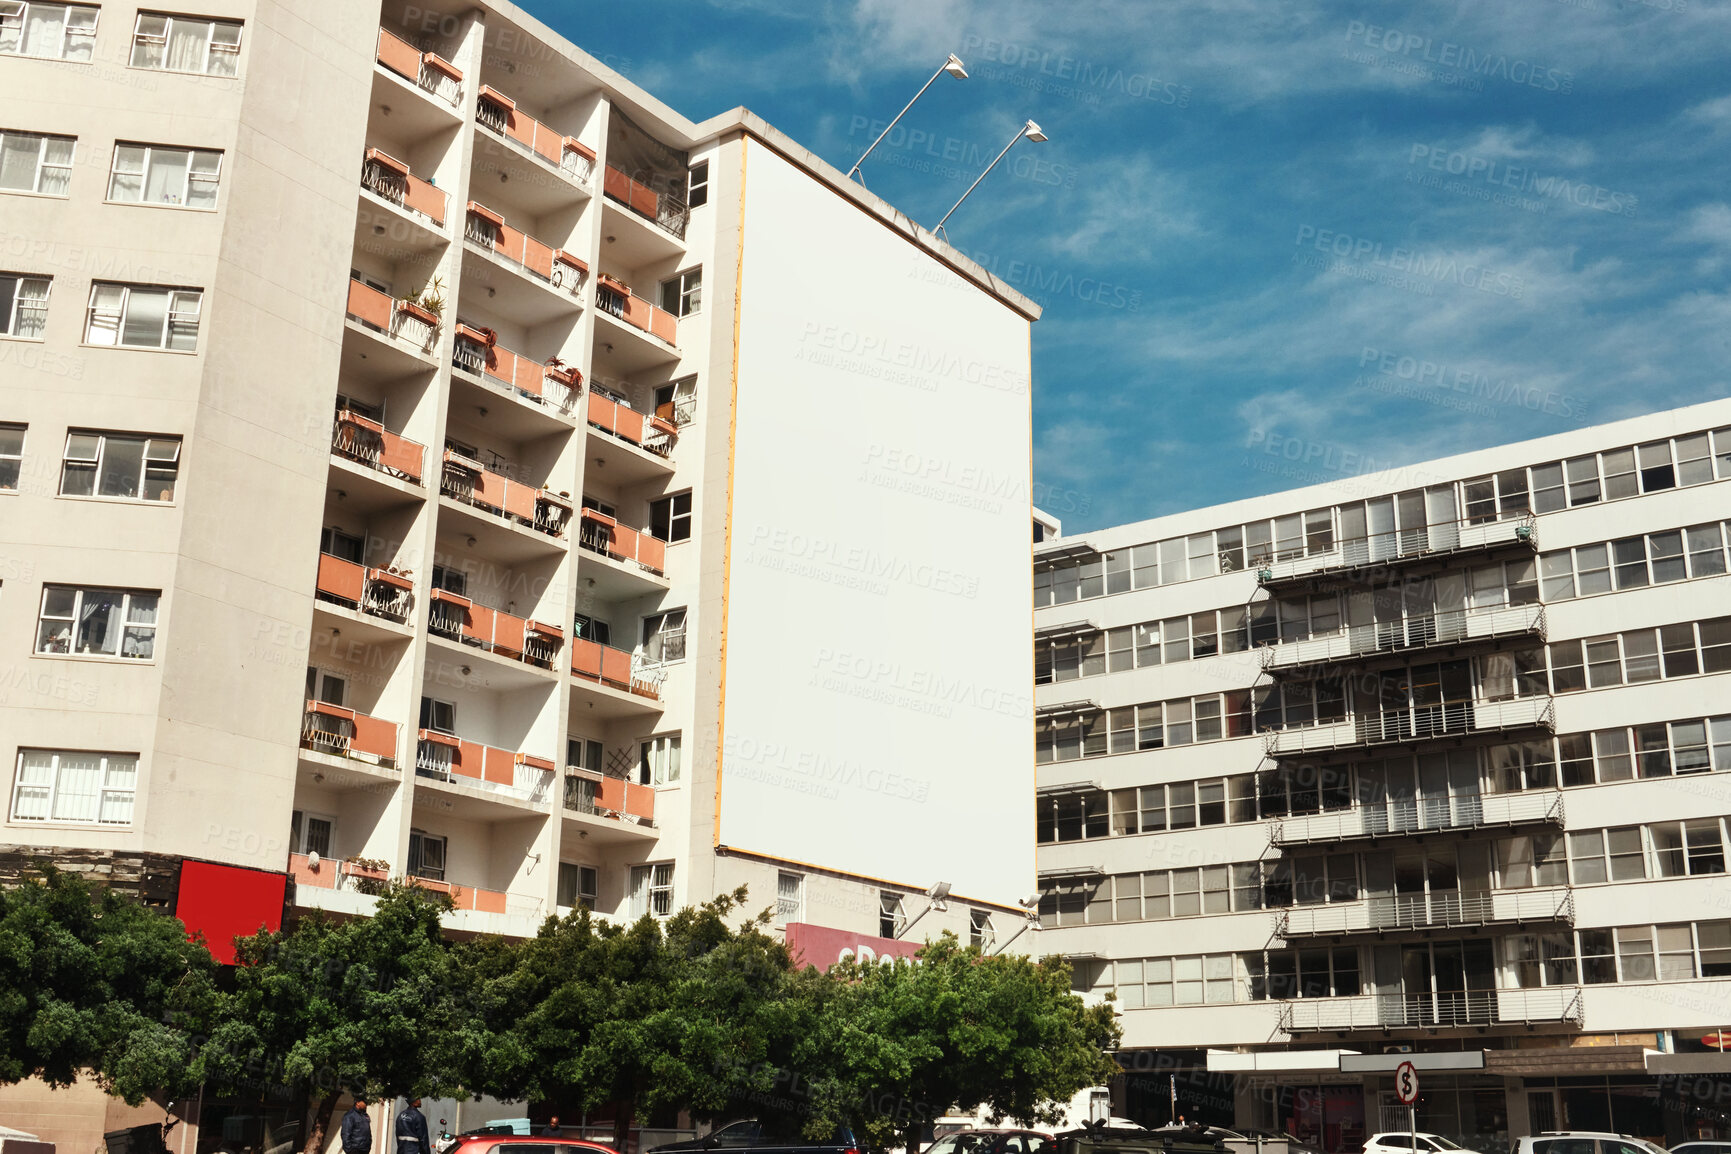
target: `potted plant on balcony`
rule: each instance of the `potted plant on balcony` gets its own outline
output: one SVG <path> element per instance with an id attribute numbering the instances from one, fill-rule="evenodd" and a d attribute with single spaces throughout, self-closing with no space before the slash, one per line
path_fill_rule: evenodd
<path id="1" fill-rule="evenodd" d="M 389 863 L 381 859 L 355 858 L 345 863 L 342 872 L 352 880 L 353 888 L 358 892 L 366 895 L 377 896 L 383 894 L 388 887 Z"/>
<path id="2" fill-rule="evenodd" d="M 574 389 L 580 387 L 583 379 L 580 370 L 575 366 L 569 365 L 556 355 L 546 361 L 547 375 L 559 383 Z"/>
<path id="3" fill-rule="evenodd" d="M 434 329 L 440 323 L 445 305 L 442 278 L 435 277 L 421 293 L 405 296 L 399 303 L 399 309 L 410 314 Z"/>

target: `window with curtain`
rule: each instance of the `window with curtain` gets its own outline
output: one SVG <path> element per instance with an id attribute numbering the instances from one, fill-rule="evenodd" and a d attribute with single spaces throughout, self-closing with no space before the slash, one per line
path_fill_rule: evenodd
<path id="1" fill-rule="evenodd" d="M 805 877 L 801 874 L 783 871 L 778 873 L 777 886 L 777 900 L 775 918 L 777 924 L 785 925 L 790 922 L 799 922 L 803 916 L 804 883 Z"/>
<path id="2" fill-rule="evenodd" d="M 113 159 L 108 197 L 110 201 L 215 209 L 222 157 L 221 151 L 165 147 L 131 143 L 117 143 Z"/>
<path id="3" fill-rule="evenodd" d="M 99 9 L 95 6 L 48 2 L 44 0 L 0 0 L 0 53 L 82 62 L 92 59 Z"/>
<path id="4" fill-rule="evenodd" d="M 76 137 L 6 131 L 0 133 L 0 190 L 66 197 L 69 192 Z"/>
<path id="5" fill-rule="evenodd" d="M 27 425 L 9 423 L 0 425 L 0 491 L 17 491 L 22 470 L 22 458 Z"/>
<path id="6" fill-rule="evenodd" d="M 673 910 L 673 863 L 659 863 L 651 865 L 633 866 L 631 870 L 630 905 L 630 916 L 635 919 L 647 913 L 659 918 L 669 916 Z"/>
<path id="7" fill-rule="evenodd" d="M 41 339 L 44 333 L 51 282 L 49 278 L 0 273 L 0 335 L 26 339 Z"/>
<path id="8" fill-rule="evenodd" d="M 86 344 L 148 349 L 191 351 L 196 349 L 203 290 L 97 282 L 92 285 L 87 315 Z"/>
<path id="9" fill-rule="evenodd" d="M 641 784 L 660 786 L 676 784 L 680 781 L 680 735 L 674 734 L 648 739 L 641 743 L 639 779 Z"/>
<path id="10" fill-rule="evenodd" d="M 174 499 L 181 439 L 70 430 L 65 449 L 60 492 L 64 495 L 126 498 L 166 502 Z"/>
<path id="11" fill-rule="evenodd" d="M 21 750 L 11 816 L 14 821 L 47 821 L 86 824 L 124 825 L 132 822 L 137 778 L 137 755 L 129 754 L 39 750 Z"/>
<path id="12" fill-rule="evenodd" d="M 137 17 L 130 62 L 133 67 L 230 77 L 237 75 L 242 24 L 238 22 L 142 12 Z"/>
<path id="13" fill-rule="evenodd" d="M 42 596 L 37 645 L 37 653 L 61 655 L 115 656 L 143 660 L 153 659 L 159 595 L 158 591 L 148 591 L 44 585 Z"/>

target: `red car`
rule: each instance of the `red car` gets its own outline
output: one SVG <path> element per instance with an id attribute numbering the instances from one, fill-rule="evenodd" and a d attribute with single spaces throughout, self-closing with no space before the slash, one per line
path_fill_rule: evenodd
<path id="1" fill-rule="evenodd" d="M 460 1135 L 445 1154 L 618 1154 L 611 1146 L 574 1138 L 529 1135 L 480 1133 Z"/>

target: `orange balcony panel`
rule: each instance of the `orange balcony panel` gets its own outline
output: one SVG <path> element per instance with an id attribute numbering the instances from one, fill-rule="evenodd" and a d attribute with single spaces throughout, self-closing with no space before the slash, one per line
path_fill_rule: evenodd
<path id="1" fill-rule="evenodd" d="M 407 179 L 407 187 L 404 202 L 407 207 L 423 214 L 443 228 L 448 198 L 446 193 L 421 178 L 410 175 Z"/>
<path id="2" fill-rule="evenodd" d="M 587 639 L 575 638 L 572 643 L 572 672 L 577 675 L 593 679 L 599 678 L 601 671 L 602 646 L 598 643 Z"/>
<path id="3" fill-rule="evenodd" d="M 389 295 L 351 278 L 348 297 L 347 314 L 384 332 L 391 332 L 394 302 Z"/>
<path id="4" fill-rule="evenodd" d="M 377 58 L 379 63 L 413 83 L 418 82 L 422 53 L 406 41 L 381 28 L 379 36 Z"/>
<path id="5" fill-rule="evenodd" d="M 631 678 L 631 655 L 623 650 L 611 647 L 603 647 L 601 655 L 601 676 L 604 681 L 619 686 L 629 686 Z"/>
<path id="6" fill-rule="evenodd" d="M 473 887 L 464 887 L 467 900 L 464 908 L 471 908 L 479 912 L 501 914 L 506 913 L 506 893 Z"/>
<path id="7" fill-rule="evenodd" d="M 351 749 L 394 761 L 397 755 L 398 725 L 363 714 L 356 713 L 353 718 L 355 733 L 350 742 Z"/>
<path id="8" fill-rule="evenodd" d="M 510 656 L 523 653 L 526 624 L 524 619 L 507 613 L 496 611 L 493 614 L 492 642 L 495 648 L 507 651 Z"/>
<path id="9" fill-rule="evenodd" d="M 360 565 L 322 552 L 319 556 L 317 587 L 319 591 L 358 605 L 362 599 L 364 568 Z"/>
<path id="10" fill-rule="evenodd" d="M 623 813 L 625 809 L 627 787 L 628 783 L 619 778 L 603 777 L 597 784 L 597 793 L 596 800 L 597 808 Z"/>
<path id="11" fill-rule="evenodd" d="M 459 739 L 456 755 L 453 759 L 451 767 L 453 774 L 478 779 L 485 777 L 487 747 L 482 744 Z"/>
<path id="12" fill-rule="evenodd" d="M 493 634 L 495 610 L 485 606 L 471 603 L 466 609 L 466 618 L 463 628 L 463 635 L 484 642 L 489 642 Z"/>
<path id="13" fill-rule="evenodd" d="M 659 572 L 665 570 L 665 543 L 646 533 L 637 533 L 637 537 L 635 558 L 641 565 Z"/>
<path id="14" fill-rule="evenodd" d="M 483 777 L 486 781 L 507 786 L 513 785 L 515 778 L 515 753 L 490 747 L 481 747 L 483 754 Z"/>
<path id="15" fill-rule="evenodd" d="M 621 201 L 629 202 L 631 180 L 626 174 L 609 164 L 604 171 L 603 189 L 605 194 Z"/>
<path id="16" fill-rule="evenodd" d="M 653 822 L 654 814 L 655 791 L 652 787 L 626 781 L 623 806 L 621 812 Z"/>
<path id="17" fill-rule="evenodd" d="M 338 870 L 338 863 L 326 859 L 321 861 L 316 870 L 311 867 L 307 855 L 290 853 L 288 872 L 298 886 L 326 889 L 334 889 Z"/>
<path id="18" fill-rule="evenodd" d="M 379 463 L 387 470 L 402 474 L 417 484 L 421 483 L 424 446 L 388 431 L 381 431 L 383 444 Z"/>
<path id="19" fill-rule="evenodd" d="M 648 329 L 653 335 L 672 345 L 677 345 L 677 321 L 672 314 L 653 306 L 649 306 L 650 318 Z"/>

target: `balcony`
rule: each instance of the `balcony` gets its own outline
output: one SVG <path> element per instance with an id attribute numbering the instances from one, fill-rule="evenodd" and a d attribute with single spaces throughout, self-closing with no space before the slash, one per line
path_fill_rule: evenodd
<path id="1" fill-rule="evenodd" d="M 533 936 L 543 908 L 543 899 L 441 880 L 412 876 L 404 879 L 416 887 L 448 896 L 452 902 L 452 913 L 441 920 L 446 928 L 474 932 L 487 932 L 513 936 Z"/>
<path id="2" fill-rule="evenodd" d="M 666 413 L 645 414 L 591 390 L 587 406 L 587 421 L 590 428 L 637 447 L 664 459 L 669 457 L 677 438 L 678 428 L 672 419 L 672 404 L 662 406 Z"/>
<path id="3" fill-rule="evenodd" d="M 333 427 L 332 452 L 342 459 L 356 463 L 390 478 L 415 486 L 421 486 L 424 455 L 424 446 L 385 429 L 380 423 L 351 411 L 339 409 Z"/>
<path id="4" fill-rule="evenodd" d="M 360 184 L 365 194 L 357 221 L 355 241 L 357 251 L 381 253 L 394 263 L 412 254 L 425 253 L 449 242 L 444 230 L 448 206 L 447 193 L 411 172 L 408 164 L 374 147 L 365 152 Z M 376 198 L 391 211 L 368 211 L 368 198 Z"/>
<path id="5" fill-rule="evenodd" d="M 500 346 L 491 331 L 458 322 L 453 347 L 453 367 L 475 383 L 483 384 L 512 397 L 534 405 L 548 413 L 568 418 L 574 416 L 581 387 L 581 373 L 559 361 L 544 364 Z M 500 429 L 501 435 L 511 436 L 510 432 Z"/>
<path id="6" fill-rule="evenodd" d="M 343 707 L 317 701 L 307 701 L 300 743 L 302 749 L 391 771 L 396 768 L 399 726 Z"/>
<path id="7" fill-rule="evenodd" d="M 614 518 L 594 509 L 584 508 L 580 511 L 578 543 L 583 550 L 608 562 L 589 575 L 596 579 L 595 595 L 607 600 L 621 600 L 651 592 L 665 591 L 667 587 L 665 572 L 665 543 L 647 533 L 622 525 Z"/>
<path id="8" fill-rule="evenodd" d="M 484 84 L 478 94 L 476 121 L 479 139 L 475 152 L 472 185 L 503 183 L 510 187 L 512 201 L 535 217 L 588 198 L 596 157 L 595 151 L 572 137 L 558 133 L 518 108 L 514 100 Z"/>
<path id="9" fill-rule="evenodd" d="M 399 374 L 432 367 L 431 353 L 441 327 L 438 315 L 409 300 L 395 300 L 387 293 L 357 279 L 350 280 L 345 318 L 367 332 L 375 335 L 389 348 L 400 354 L 395 363 L 387 362 L 382 368 Z"/>
<path id="10" fill-rule="evenodd" d="M 591 640 L 579 638 L 573 641 L 571 674 L 592 689 L 603 690 L 591 704 L 595 718 L 609 718 L 634 713 L 659 712 L 665 667 L 647 662 L 634 654 Z"/>
<path id="11" fill-rule="evenodd" d="M 564 775 L 563 810 L 565 819 L 583 831 L 586 839 L 600 844 L 650 841 L 657 837 L 654 820 L 655 792 L 653 788 L 580 768 L 567 766 Z"/>
<path id="12" fill-rule="evenodd" d="M 421 51 L 400 36 L 381 27 L 378 40 L 377 61 L 372 86 L 372 107 L 376 109 L 382 105 L 390 108 L 393 128 L 411 138 L 419 138 L 456 124 L 460 120 L 464 76 L 461 70 L 435 53 Z"/>
<path id="13" fill-rule="evenodd" d="M 389 881 L 389 871 L 355 861 L 303 854 L 290 853 L 287 873 L 294 884 L 294 903 L 299 907 L 324 909 L 332 912 L 360 916 L 370 916 L 376 905 L 377 893 Z"/>
<path id="14" fill-rule="evenodd" d="M 1337 722 L 1269 731 L 1264 738 L 1265 751 L 1272 757 L 1290 757 L 1451 738 L 1525 730 L 1552 731 L 1555 707 L 1550 696 L 1541 695 L 1500 701 L 1452 701 L 1356 715 Z"/>
<path id="15" fill-rule="evenodd" d="M 1402 798 L 1336 811 L 1284 819 L 1274 823 L 1270 843 L 1280 846 L 1376 839 L 1420 834 L 1535 825 L 1562 826 L 1564 815 L 1563 794 L 1557 790 L 1513 794 L 1461 795 L 1424 798 Z"/>
<path id="16" fill-rule="evenodd" d="M 465 218 L 465 282 L 487 286 L 490 308 L 530 328 L 576 313 L 582 309 L 582 291 L 588 280 L 588 265 L 575 255 L 545 243 L 506 223 L 504 215 L 476 201 L 469 201 Z"/>
<path id="17" fill-rule="evenodd" d="M 320 553 L 315 591 L 319 600 L 351 611 L 398 625 L 406 625 L 413 608 L 413 585 L 408 575 L 365 566 L 328 553 Z"/>
<path id="18" fill-rule="evenodd" d="M 1281 912 L 1276 919 L 1276 935 L 1287 939 L 1375 933 L 1380 936 L 1405 931 L 1456 930 L 1510 923 L 1574 925 L 1574 902 L 1568 886 L 1541 889 L 1458 892 L 1373 897 L 1355 901 L 1302 906 Z"/>
<path id="19" fill-rule="evenodd" d="M 1576 986 L 1537 989 L 1473 990 L 1411 994 L 1381 994 L 1292 1000 L 1282 1004 L 1280 1028 L 1289 1033 L 1364 1030 L 1406 1030 L 1429 1031 L 1445 1028 L 1479 1028 L 1499 1024 L 1544 1024 L 1579 1027 L 1582 1023 L 1581 990 Z"/>
<path id="20" fill-rule="evenodd" d="M 477 604 L 468 598 L 436 588 L 432 593 L 428 622 L 428 633 L 459 644 L 477 648 L 504 659 L 547 671 L 556 671 L 559 654 L 564 644 L 563 631 L 559 628 Z"/>
<path id="21" fill-rule="evenodd" d="M 1490 522 L 1453 521 L 1409 530 L 1391 531 L 1336 543 L 1333 548 L 1300 557 L 1283 558 L 1262 563 L 1256 573 L 1261 587 L 1272 592 L 1303 589 L 1319 581 L 1349 581 L 1367 569 L 1381 569 L 1423 561 L 1508 549 L 1530 553 L 1537 551 L 1536 519 L 1530 514 L 1522 517 Z"/>
<path id="22" fill-rule="evenodd" d="M 615 346 L 609 358 L 612 370 L 627 375 L 653 366 L 678 360 L 677 321 L 670 313 L 633 294 L 624 282 L 603 273 L 596 278 L 596 308 L 605 319 L 597 330 L 597 339 L 602 339 L 602 328 L 627 338 Z"/>
<path id="23" fill-rule="evenodd" d="M 544 489 L 511 480 L 482 466 L 479 462 L 447 448 L 443 456 L 441 495 L 477 512 L 482 517 L 506 524 L 519 532 L 530 531 L 547 539 L 563 539 L 572 513 L 570 500 Z M 504 542 L 497 542 L 497 549 L 508 549 Z M 506 559 L 502 553 L 493 553 L 501 560 Z"/>
<path id="24" fill-rule="evenodd" d="M 553 761 L 525 753 L 503 750 L 464 740 L 455 735 L 422 728 L 417 734 L 416 777 L 480 792 L 480 799 L 499 798 L 516 805 L 543 806 L 551 796 Z M 457 816 L 488 818 L 501 816 L 498 812 L 467 807 L 452 809 Z"/>
<path id="25" fill-rule="evenodd" d="M 1537 604 L 1485 607 L 1352 627 L 1331 636 L 1265 646 L 1260 650 L 1262 667 L 1272 673 L 1315 669 L 1341 662 L 1387 654 L 1404 654 L 1516 637 L 1528 637 L 1542 642 L 1546 635 L 1544 607 Z"/>

